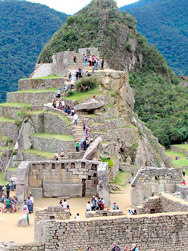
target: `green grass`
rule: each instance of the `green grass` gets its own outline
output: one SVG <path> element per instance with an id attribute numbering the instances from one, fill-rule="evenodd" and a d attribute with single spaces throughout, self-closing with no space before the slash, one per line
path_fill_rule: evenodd
<path id="1" fill-rule="evenodd" d="M 0 151 L 6 151 L 11 150 L 15 147 L 13 145 L 11 146 L 0 147 Z"/>
<path id="2" fill-rule="evenodd" d="M 26 103 L 13 103 L 9 102 L 11 103 L 2 103 L 1 102 L 0 107 L 7 107 L 20 108 L 24 108 L 31 109 L 31 105 Z"/>
<path id="3" fill-rule="evenodd" d="M 67 141 L 74 141 L 75 139 L 70 135 L 62 135 L 56 134 L 42 133 L 38 133 L 33 135 L 32 136 L 40 138 L 54 139 L 54 138 L 58 140 Z"/>
<path id="4" fill-rule="evenodd" d="M 15 168 L 10 168 L 7 170 L 16 171 L 18 170 L 18 167 L 13 167 Z"/>
<path id="5" fill-rule="evenodd" d="M 107 162 L 108 163 L 108 167 L 111 168 L 113 167 L 114 163 L 112 159 L 111 158 L 109 159 L 105 158 L 101 158 L 101 159 L 103 162 Z"/>
<path id="6" fill-rule="evenodd" d="M 64 121 L 67 125 L 71 125 L 71 121 L 64 115 L 59 113 L 56 113 L 48 111 L 49 112 L 45 112 L 48 114 L 52 114 L 51 115 L 59 117 L 60 119 Z"/>
<path id="7" fill-rule="evenodd" d="M 169 150 L 166 150 L 165 153 L 168 157 L 171 157 L 172 161 L 172 166 L 176 168 L 177 167 L 188 166 L 188 160 L 186 159 L 186 155 L 180 152 L 173 151 Z M 181 158 L 177 160 L 175 160 L 175 157 L 177 157 L 177 156 Z"/>
<path id="8" fill-rule="evenodd" d="M 12 140 L 6 136 L 4 136 L 0 135 L 0 140 L 10 142 L 12 142 Z"/>
<path id="9" fill-rule="evenodd" d="M 123 186 L 121 185 L 124 184 L 126 180 L 130 175 L 129 173 L 121 171 L 120 170 L 117 176 L 116 175 L 114 182 L 112 184 L 119 186 Z"/>
<path id="10" fill-rule="evenodd" d="M 15 120 L 7 118 L 8 117 L 0 117 L 0 122 L 6 122 L 15 123 Z"/>
<path id="11" fill-rule="evenodd" d="M 50 89 L 40 90 L 26 90 L 14 92 L 17 93 L 41 93 L 52 92 L 56 92 L 59 90 L 56 88 L 48 88 Z"/>
<path id="12" fill-rule="evenodd" d="M 9 182 L 7 181 L 5 181 L 4 178 L 4 173 L 0 173 L 0 184 L 5 185 Z"/>
<path id="13" fill-rule="evenodd" d="M 51 75 L 50 76 L 35 78 L 25 78 L 20 80 L 28 80 L 35 79 L 33 80 L 40 79 L 50 79 L 63 78 L 67 78 L 65 77 L 61 77 L 63 76 L 59 77 L 61 76 Z"/>
<path id="14" fill-rule="evenodd" d="M 181 144 L 177 145 L 173 145 L 173 146 L 186 150 L 188 150 L 188 144 Z"/>
<path id="15" fill-rule="evenodd" d="M 43 114 L 45 112 L 42 110 L 38 110 L 40 111 L 32 111 L 28 114 L 33 115 Z"/>
<path id="16" fill-rule="evenodd" d="M 74 95 L 73 95 L 69 97 L 63 97 L 64 100 L 69 100 L 78 101 L 76 102 L 80 103 L 86 100 L 91 98 L 95 95 L 106 95 L 106 93 L 100 92 L 98 87 L 90 91 L 81 93 L 75 92 Z"/>
<path id="17" fill-rule="evenodd" d="M 35 155 L 44 157 L 48 159 L 53 159 L 54 157 L 54 153 L 50 152 L 48 152 L 40 151 L 35 149 L 31 149 L 29 150 L 25 150 L 24 153 L 34 154 Z"/>

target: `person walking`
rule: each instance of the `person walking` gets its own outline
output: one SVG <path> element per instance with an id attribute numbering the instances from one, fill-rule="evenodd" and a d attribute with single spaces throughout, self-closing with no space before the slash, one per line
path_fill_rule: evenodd
<path id="1" fill-rule="evenodd" d="M 75 126 L 76 125 L 78 124 L 78 116 L 76 112 L 75 111 L 73 118 Z"/>
<path id="2" fill-rule="evenodd" d="M 79 142 L 75 141 L 75 143 L 76 151 L 79 152 Z"/>

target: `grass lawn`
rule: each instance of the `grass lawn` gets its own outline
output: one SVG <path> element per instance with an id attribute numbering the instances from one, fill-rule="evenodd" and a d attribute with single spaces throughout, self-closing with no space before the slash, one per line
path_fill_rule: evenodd
<path id="1" fill-rule="evenodd" d="M 5 181 L 4 178 L 4 173 L 1 172 L 0 175 L 0 184 L 5 185 L 9 182 L 7 181 Z"/>
<path id="2" fill-rule="evenodd" d="M 168 150 L 166 150 L 165 153 L 168 157 L 171 157 L 172 161 L 172 165 L 173 167 L 177 167 L 188 166 L 188 160 L 186 159 L 186 155 L 182 154 L 184 153 Z M 177 156 L 181 158 L 177 160 L 175 160 L 175 159 Z"/>
<path id="3" fill-rule="evenodd" d="M 30 78 L 20 79 L 23 80 L 28 80 L 35 79 L 33 80 L 40 79 L 51 79 L 62 78 L 66 78 L 67 80 L 67 77 L 59 77 L 55 75 L 50 75 L 50 76 L 35 78 Z"/>
<path id="4" fill-rule="evenodd" d="M 188 144 L 178 144 L 180 145 L 175 145 L 173 146 L 178 147 L 185 150 L 188 150 Z"/>
<path id="5" fill-rule="evenodd" d="M 10 150 L 14 148 L 14 146 L 6 146 L 4 147 L 0 147 L 0 151 L 5 151 Z"/>
<path id="6" fill-rule="evenodd" d="M 11 142 L 13 141 L 6 136 L 4 136 L 0 135 L 0 140 L 10 142 Z"/>
<path id="7" fill-rule="evenodd" d="M 91 98 L 95 95 L 105 95 L 105 93 L 99 91 L 99 88 L 98 87 L 90 91 L 81 93 L 75 92 L 74 95 L 73 95 L 69 97 L 62 97 L 64 101 L 65 100 L 69 100 L 78 101 L 76 102 L 80 103 L 86 100 Z"/>
<path id="8" fill-rule="evenodd" d="M 64 121 L 67 125 L 71 125 L 71 122 L 65 115 L 58 113 L 48 111 L 47 114 L 51 114 L 51 115 L 59 117 L 60 119 Z"/>
<path id="9" fill-rule="evenodd" d="M 29 112 L 30 115 L 34 115 L 43 114 L 45 112 L 42 110 L 38 110 L 40 111 L 33 111 Z"/>
<path id="10" fill-rule="evenodd" d="M 15 120 L 7 118 L 8 117 L 0 117 L 0 122 L 7 122 L 14 123 L 15 121 Z"/>
<path id="11" fill-rule="evenodd" d="M 14 92 L 17 93 L 41 93 L 52 92 L 56 92 L 59 90 L 56 88 L 48 88 L 50 89 L 40 90 L 26 90 Z"/>
<path id="12" fill-rule="evenodd" d="M 33 135 L 32 136 L 40 138 L 55 139 L 65 141 L 74 141 L 75 139 L 70 135 L 62 135 L 56 134 L 42 133 L 38 133 Z"/>
<path id="13" fill-rule="evenodd" d="M 120 170 L 118 174 L 115 178 L 115 181 L 111 183 L 118 186 L 122 186 L 122 184 L 124 184 L 126 180 L 130 175 L 130 173 L 125 172 L 121 171 Z"/>
<path id="14" fill-rule="evenodd" d="M 32 149 L 24 151 L 24 153 L 28 153 L 33 154 L 35 155 L 44 157 L 48 159 L 53 159 L 54 157 L 54 153 L 50 152 L 48 152 L 40 151 L 35 149 Z"/>
<path id="15" fill-rule="evenodd" d="M 20 108 L 24 108 L 31 109 L 31 105 L 26 103 L 2 103 L 1 102 L 0 107 L 7 107 Z"/>

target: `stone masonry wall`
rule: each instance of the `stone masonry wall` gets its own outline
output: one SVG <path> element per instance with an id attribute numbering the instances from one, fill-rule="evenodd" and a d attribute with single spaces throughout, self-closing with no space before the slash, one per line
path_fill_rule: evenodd
<path id="1" fill-rule="evenodd" d="M 53 88 L 59 88 L 63 89 L 64 85 L 65 85 L 65 81 L 68 81 L 68 78 L 60 77 L 62 78 L 58 77 L 59 78 L 49 79 L 20 79 L 18 84 L 19 86 L 19 91 L 26 90 L 30 90 L 34 89 L 37 90 Z"/>
<path id="2" fill-rule="evenodd" d="M 45 251 L 44 243 L 35 243 L 25 244 L 21 244 L 7 243 L 7 244 L 0 246 L 0 250 L 5 251 Z"/>
<path id="3" fill-rule="evenodd" d="M 122 249 L 126 244 L 130 250 L 131 244 L 136 243 L 140 251 L 150 251 L 153 249 L 165 251 L 174 250 L 179 251 L 187 249 L 188 241 L 188 213 L 169 213 L 167 214 L 161 214 L 153 216 L 135 216 L 100 219 L 91 219 L 84 221 L 45 221 L 44 224 L 45 234 L 44 239 L 46 251 L 54 250 L 61 251 L 68 251 L 72 250 L 77 251 L 85 251 L 89 245 L 95 250 L 98 246 L 103 251 L 110 251 L 114 240 Z"/>
<path id="4" fill-rule="evenodd" d="M 0 134 L 4 136 L 6 136 L 14 142 L 12 143 L 15 143 L 17 139 L 19 130 L 19 127 L 13 122 L 0 122 Z"/>

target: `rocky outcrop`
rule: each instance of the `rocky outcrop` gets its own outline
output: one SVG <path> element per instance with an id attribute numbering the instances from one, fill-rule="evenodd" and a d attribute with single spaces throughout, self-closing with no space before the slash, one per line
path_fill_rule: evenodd
<path id="1" fill-rule="evenodd" d="M 74 107 L 75 111 L 93 111 L 97 109 L 102 108 L 104 106 L 104 102 L 103 101 L 99 101 L 93 98 L 94 99 L 90 99 L 84 102 L 79 104 Z"/>
<path id="2" fill-rule="evenodd" d="M 99 157 L 101 152 L 102 146 L 102 138 L 100 137 L 98 137 L 89 147 L 86 151 L 82 159 L 89 160 L 98 160 Z"/>

